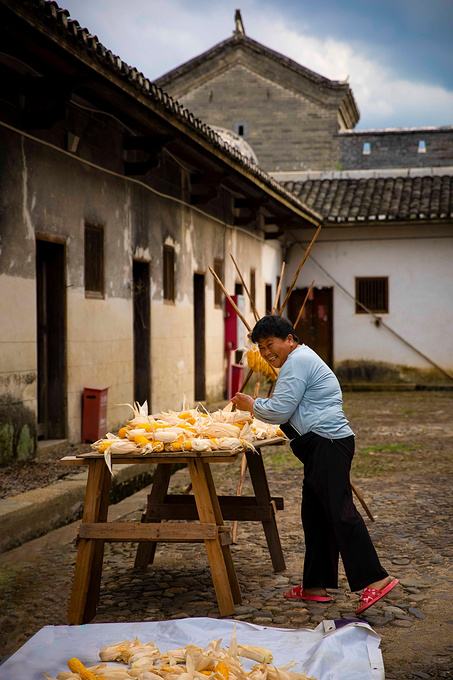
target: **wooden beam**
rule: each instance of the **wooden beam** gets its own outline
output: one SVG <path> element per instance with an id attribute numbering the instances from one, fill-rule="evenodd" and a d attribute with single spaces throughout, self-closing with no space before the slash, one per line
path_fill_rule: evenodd
<path id="1" fill-rule="evenodd" d="M 87 523 L 82 522 L 79 528 L 79 538 L 84 539 L 100 539 L 110 542 L 131 542 L 142 541 L 165 542 L 202 542 L 206 540 L 215 540 L 218 533 L 218 526 L 213 523 L 173 524 L 151 523 L 113 522 Z"/>

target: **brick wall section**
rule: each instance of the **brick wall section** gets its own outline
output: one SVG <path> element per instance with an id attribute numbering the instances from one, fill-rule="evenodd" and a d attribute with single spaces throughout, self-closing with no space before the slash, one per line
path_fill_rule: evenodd
<path id="1" fill-rule="evenodd" d="M 321 103 L 278 85 L 241 64 L 237 64 L 218 74 L 192 90 L 178 97 L 179 101 L 189 108 L 194 114 L 212 125 L 233 129 L 235 123 L 247 123 L 246 139 L 254 149 L 261 167 L 267 171 L 308 170 L 335 169 L 338 156 L 337 115 L 338 105 L 336 101 Z"/>
<path id="2" fill-rule="evenodd" d="M 443 127 L 436 129 L 421 128 L 417 129 L 383 130 L 348 132 L 338 134 L 339 144 L 339 160 L 343 170 L 354 169 L 405 168 L 451 166 L 453 162 L 453 127 Z M 426 153 L 418 153 L 419 141 L 424 141 L 426 146 Z M 368 155 L 363 154 L 363 146 L 366 141 L 370 144 L 370 151 Z"/>

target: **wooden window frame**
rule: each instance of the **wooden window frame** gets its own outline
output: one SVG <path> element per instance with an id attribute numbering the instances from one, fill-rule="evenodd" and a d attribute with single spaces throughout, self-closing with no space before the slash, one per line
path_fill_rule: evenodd
<path id="1" fill-rule="evenodd" d="M 223 298 L 223 294 L 222 290 L 220 286 L 214 278 L 214 308 L 222 308 Z M 222 282 L 223 284 L 223 259 L 219 258 L 214 258 L 214 271 Z"/>
<path id="2" fill-rule="evenodd" d="M 256 308 L 257 307 L 256 296 L 256 269 L 251 267 L 250 272 L 250 295 Z"/>
<path id="3" fill-rule="evenodd" d="M 376 314 L 389 314 L 389 297 L 388 293 L 389 287 L 388 285 L 389 281 L 388 277 L 355 277 L 355 296 L 356 300 L 355 311 L 356 314 L 365 314 L 369 313 L 358 303 L 362 303 L 370 311 Z M 364 285 L 368 285 L 368 291 L 364 292 Z M 379 284 L 383 287 L 379 292 L 378 288 Z M 383 304 L 376 304 L 379 299 Z M 374 286 L 375 290 L 369 290 Z"/>
<path id="4" fill-rule="evenodd" d="M 174 246 L 164 244 L 163 249 L 163 299 L 167 302 L 175 302 L 176 295 L 175 292 L 175 250 Z"/>
<path id="5" fill-rule="evenodd" d="M 92 299 L 104 299 L 105 293 L 104 251 L 104 227 L 100 225 L 85 223 L 84 232 L 84 275 L 85 297 Z M 101 235 L 99 242 L 100 245 L 98 255 L 99 258 L 97 267 L 98 271 L 97 275 L 93 276 L 93 254 L 89 249 L 89 239 L 88 235 L 91 231 L 92 235 L 97 232 Z M 94 244 L 91 241 L 91 246 Z"/>

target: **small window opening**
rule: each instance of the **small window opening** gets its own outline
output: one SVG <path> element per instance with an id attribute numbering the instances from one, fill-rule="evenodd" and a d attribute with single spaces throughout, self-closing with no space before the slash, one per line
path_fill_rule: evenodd
<path id="1" fill-rule="evenodd" d="M 356 277 L 356 308 L 355 310 L 357 314 L 365 314 L 368 312 L 358 303 L 362 303 L 369 311 L 377 313 L 388 313 L 388 277 Z"/>
<path id="2" fill-rule="evenodd" d="M 248 134 L 248 124 L 245 122 L 238 122 L 234 123 L 234 132 L 240 136 L 246 138 Z"/>
<path id="3" fill-rule="evenodd" d="M 370 142 L 364 142 L 362 151 L 363 155 L 367 155 L 371 154 L 371 146 Z"/>
<path id="4" fill-rule="evenodd" d="M 88 297 L 102 298 L 104 294 L 104 231 L 102 226 L 85 225 L 85 260 L 84 264 L 85 276 L 85 296 Z"/>
<path id="5" fill-rule="evenodd" d="M 173 246 L 164 245 L 163 250 L 163 294 L 164 300 L 173 301 L 175 300 L 175 251 Z"/>
<path id="6" fill-rule="evenodd" d="M 418 153 L 426 153 L 426 142 L 423 140 L 419 140 L 418 145 Z"/>

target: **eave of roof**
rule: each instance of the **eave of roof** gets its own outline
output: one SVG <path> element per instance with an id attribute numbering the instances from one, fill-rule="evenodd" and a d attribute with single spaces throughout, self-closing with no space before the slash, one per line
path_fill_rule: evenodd
<path id="1" fill-rule="evenodd" d="M 302 204 L 294 194 L 286 190 L 282 185 L 224 141 L 213 130 L 136 69 L 108 50 L 88 29 L 82 28 L 77 20 L 71 20 L 69 11 L 60 7 L 54 0 L 21 0 L 20 4 L 15 0 L 0 0 L 0 4 L 4 5 L 13 13 L 58 44 L 86 65 L 106 77 L 113 84 L 132 95 L 141 103 L 145 105 L 192 141 L 200 145 L 234 170 L 301 217 L 318 226 L 322 217 L 313 210 Z"/>
<path id="2" fill-rule="evenodd" d="M 360 223 L 448 221 L 453 218 L 453 174 L 431 175 L 419 177 L 402 176 L 355 179 L 311 179 L 303 181 L 287 181 L 282 183 L 285 188 L 292 192 L 302 201 L 322 215 L 326 223 L 338 223 L 345 224 Z"/>

